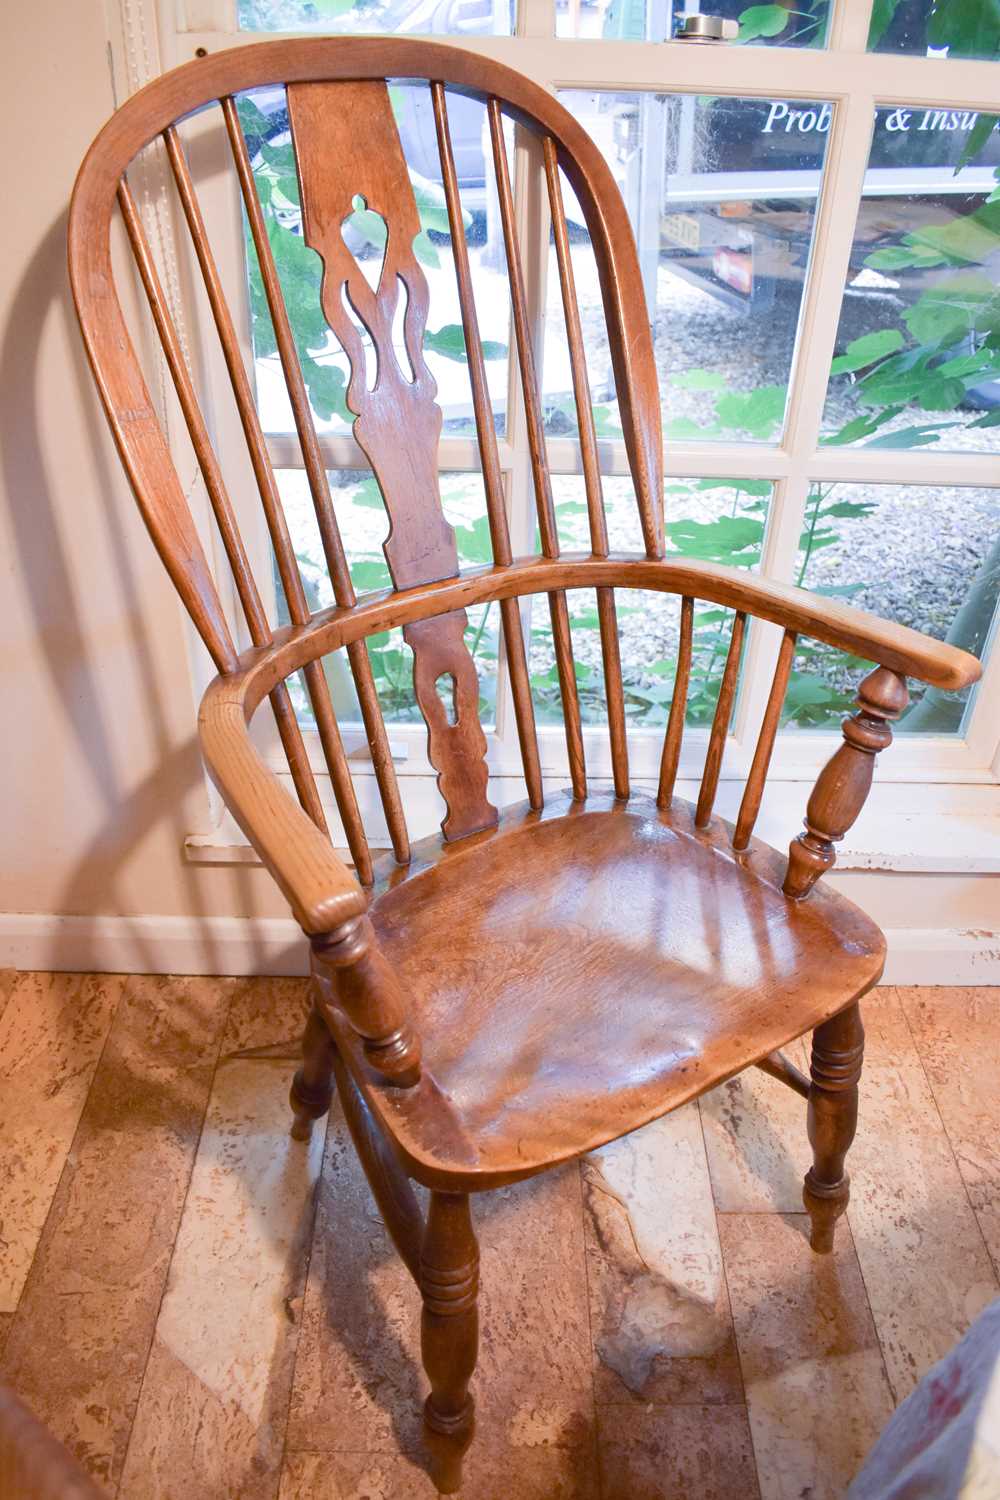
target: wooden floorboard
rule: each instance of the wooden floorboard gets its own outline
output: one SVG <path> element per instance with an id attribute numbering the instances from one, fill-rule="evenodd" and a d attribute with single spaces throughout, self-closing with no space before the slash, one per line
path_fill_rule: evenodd
<path id="1" fill-rule="evenodd" d="M 477 1430 L 463 1493 L 484 1500 L 663 1500 L 841 1495 L 889 1413 L 999 1289 L 1000 1217 L 999 990 L 882 989 L 866 1005 L 868 1043 L 859 1134 L 850 1158 L 854 1195 L 831 1258 L 810 1253 L 800 1180 L 808 1161 L 803 1100 L 756 1071 L 577 1164 L 475 1202 L 483 1275 Z M 216 1500 L 433 1500 L 420 1449 L 419 1309 L 415 1289 L 388 1244 L 337 1109 L 309 1146 L 289 1141 L 286 1098 L 305 993 L 302 981 L 0 974 L 0 1378 L 14 1386 L 111 1495 L 127 1500 Z"/>

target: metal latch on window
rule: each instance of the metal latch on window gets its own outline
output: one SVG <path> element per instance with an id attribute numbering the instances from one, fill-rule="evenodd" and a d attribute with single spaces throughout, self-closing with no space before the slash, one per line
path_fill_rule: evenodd
<path id="1" fill-rule="evenodd" d="M 676 39 L 695 42 L 723 42 L 735 40 L 739 32 L 739 25 L 737 21 L 706 14 L 686 15 L 682 20 L 676 33 Z"/>

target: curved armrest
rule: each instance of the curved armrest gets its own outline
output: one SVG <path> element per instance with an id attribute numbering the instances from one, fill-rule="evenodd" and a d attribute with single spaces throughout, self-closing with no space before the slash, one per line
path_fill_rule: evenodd
<path id="1" fill-rule="evenodd" d="M 670 557 L 651 559 L 619 553 L 601 559 L 590 554 L 567 553 L 556 559 L 536 557 L 515 560 L 511 565 L 472 568 L 455 577 L 400 590 L 387 590 L 365 596 L 351 609 L 332 607 L 315 613 L 307 625 L 276 630 L 270 647 L 243 653 L 238 670 L 225 680 L 239 685 L 231 696 L 241 720 L 249 718 L 269 691 L 308 662 L 378 631 L 489 602 L 564 589 L 605 587 L 642 589 L 692 596 L 756 616 L 948 691 L 974 683 L 982 673 L 979 661 L 967 652 L 844 603 L 726 565 Z"/>
<path id="2" fill-rule="evenodd" d="M 982 675 L 980 660 L 965 651 L 906 626 L 900 625 L 841 601 L 796 586 L 766 579 L 723 564 L 690 562 L 679 565 L 667 558 L 638 566 L 662 569 L 670 576 L 690 574 L 685 586 L 677 576 L 676 591 L 692 592 L 821 641 L 843 651 L 862 656 L 897 673 L 914 678 L 944 690 L 956 691 L 973 683 Z"/>
<path id="3" fill-rule="evenodd" d="M 315 965 L 330 982 L 332 994 L 362 1041 L 368 1061 L 393 1085 L 414 1086 L 420 1079 L 420 1042 L 408 1020 L 406 1001 L 394 972 L 381 953 L 366 911 L 369 899 L 322 832 L 288 794 L 258 754 L 248 733 L 245 695 L 238 676 L 217 677 L 205 693 L 199 714 L 199 734 L 207 766 L 227 805 L 288 900 L 298 922 L 311 940 Z M 272 647 L 251 654 L 258 664 L 267 663 Z"/>
<path id="4" fill-rule="evenodd" d="M 234 817 L 287 899 L 294 915 L 307 935 L 318 936 L 334 932 L 363 915 L 369 902 L 359 882 L 335 852 L 331 844 L 263 762 L 251 740 L 244 714 L 244 705 L 233 678 L 219 677 L 208 687 L 199 712 L 199 736 L 208 771 Z"/>

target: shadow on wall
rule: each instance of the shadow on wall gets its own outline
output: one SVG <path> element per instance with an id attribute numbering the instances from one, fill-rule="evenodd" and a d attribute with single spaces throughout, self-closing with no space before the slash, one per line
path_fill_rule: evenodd
<path id="1" fill-rule="evenodd" d="M 130 537 L 117 510 L 121 473 L 110 469 L 107 430 L 80 339 L 66 273 L 66 214 L 53 223 L 27 265 L 12 299 L 8 327 L 0 353 L 0 387 L 5 392 L 0 414 L 0 460 L 11 507 L 15 557 L 30 605 L 45 667 L 81 759 L 88 765 L 103 816 L 100 830 L 68 872 L 57 910 L 70 914 L 93 908 L 96 888 L 102 913 L 128 912 L 127 870 L 134 853 L 157 825 L 166 825 L 179 862 L 185 833 L 182 798 L 198 785 L 203 772 L 194 733 L 180 744 L 173 742 L 151 647 L 150 624 L 129 551 Z M 106 672 L 89 641 L 79 601 L 101 581 L 83 579 L 73 559 L 72 534 L 87 524 L 102 529 L 114 564 L 122 618 L 128 621 L 142 695 L 126 707 L 130 716 L 141 715 L 150 727 L 158 764 L 138 785 L 122 766 L 123 755 L 97 686 Z M 40 404 L 44 399 L 39 359 L 42 326 L 53 317 L 66 326 L 73 379 L 99 493 L 81 496 L 67 524 L 63 521 L 48 466 Z M 254 894 L 247 870 L 231 866 L 227 871 L 235 911 L 253 912 Z M 208 917 L 199 870 L 181 868 L 190 914 L 196 919 Z M 136 971 L 155 971 L 158 965 L 147 937 L 148 919 L 133 933 Z M 206 972 L 220 972 L 223 967 L 208 921 L 203 923 Z M 45 796 L 44 784 L 30 784 L 30 756 L 18 797 L 29 804 Z"/>

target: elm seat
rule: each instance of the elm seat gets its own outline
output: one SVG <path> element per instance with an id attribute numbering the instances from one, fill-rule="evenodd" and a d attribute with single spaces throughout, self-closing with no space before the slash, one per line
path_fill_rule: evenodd
<path id="1" fill-rule="evenodd" d="M 723 822 L 699 832 L 689 805 L 675 798 L 669 813 L 639 794 L 625 804 L 593 793 L 584 805 L 553 797 L 540 816 L 523 807 L 507 815 L 499 831 L 446 847 L 437 837 L 414 849 L 414 873 L 399 872 L 373 905 L 372 918 L 381 946 L 412 998 L 414 1022 L 425 1041 L 422 1081 L 414 1090 L 384 1086 L 351 1046 L 356 1078 L 411 1166 L 425 1182 L 454 1174 L 479 1188 L 510 1181 L 609 1141 L 672 1109 L 814 1027 L 871 987 L 883 970 L 885 947 L 880 929 L 848 900 L 820 886 L 806 903 L 792 903 L 781 893 L 786 861 L 756 839 L 745 855 L 734 854 Z"/>

